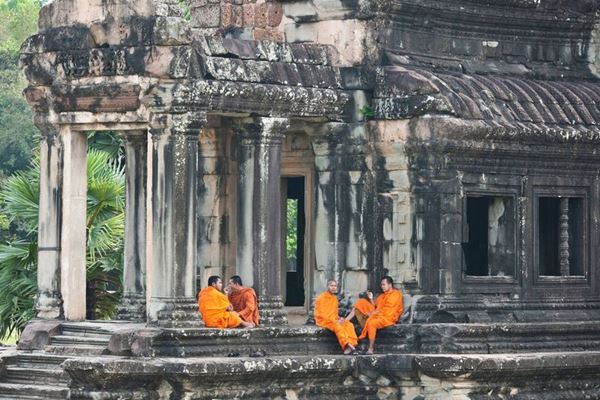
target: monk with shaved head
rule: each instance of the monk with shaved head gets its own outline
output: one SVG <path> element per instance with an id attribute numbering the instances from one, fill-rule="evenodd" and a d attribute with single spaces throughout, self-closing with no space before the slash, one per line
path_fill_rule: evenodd
<path id="1" fill-rule="evenodd" d="M 241 326 L 245 328 L 255 327 L 254 323 L 242 320 L 237 312 L 233 311 L 233 308 L 227 297 L 222 291 L 223 284 L 220 276 L 211 276 L 208 280 L 208 287 L 201 290 L 198 296 L 198 301 L 199 309 L 206 327 L 210 327 L 223 329 L 228 328 L 235 328 Z"/>
<path id="2" fill-rule="evenodd" d="M 353 324 L 345 319 L 339 317 L 339 305 L 337 297 L 338 289 L 338 283 L 334 280 L 327 281 L 327 290 L 318 296 L 315 303 L 314 312 L 315 321 L 318 326 L 322 327 L 334 332 L 341 347 L 345 354 L 350 354 L 355 351 L 357 344 L 357 338 Z"/>
<path id="3" fill-rule="evenodd" d="M 381 281 L 382 294 L 378 296 L 375 302 L 375 309 L 367 315 L 368 317 L 361 333 L 359 339 L 369 338 L 369 344 L 367 354 L 373 354 L 374 350 L 374 346 L 377 330 L 396 324 L 403 312 L 403 297 L 401 292 L 393 287 L 393 279 L 389 276 L 384 276 Z M 368 292 L 372 301 L 372 292 Z"/>

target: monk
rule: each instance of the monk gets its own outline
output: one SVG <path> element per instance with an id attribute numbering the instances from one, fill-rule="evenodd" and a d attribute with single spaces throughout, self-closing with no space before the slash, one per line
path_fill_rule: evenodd
<path id="1" fill-rule="evenodd" d="M 368 336 L 369 344 L 367 354 L 374 354 L 374 346 L 377 330 L 396 324 L 403 312 L 403 297 L 401 292 L 393 287 L 393 279 L 389 276 L 384 276 L 381 281 L 381 288 L 383 293 L 378 296 L 375 303 L 375 310 L 370 313 L 363 329 L 358 339 L 363 339 Z M 373 296 L 369 291 L 369 296 L 371 301 Z"/>
<path id="2" fill-rule="evenodd" d="M 226 295 L 222 293 L 222 279 L 218 276 L 211 276 L 208 280 L 208 287 L 201 290 L 198 296 L 198 302 L 200 311 L 206 327 L 210 327 L 223 329 L 228 328 L 235 328 L 241 326 L 245 328 L 255 327 L 253 323 L 244 321 L 241 319 L 237 312 L 235 312 Z"/>
<path id="3" fill-rule="evenodd" d="M 229 291 L 228 298 L 233 307 L 233 310 L 237 312 L 243 321 L 252 322 L 256 327 L 259 323 L 259 313 L 256 294 L 253 288 L 243 287 L 241 276 L 234 275 L 229 279 L 228 284 Z"/>
<path id="4" fill-rule="evenodd" d="M 350 354 L 355 351 L 357 344 L 357 339 L 354 327 L 352 323 L 344 319 L 339 317 L 337 293 L 338 287 L 336 280 L 329 280 L 327 283 L 327 290 L 319 295 L 316 300 L 314 310 L 315 321 L 318 326 L 325 328 L 334 332 L 340 345 L 343 350 L 344 354 Z"/>
<path id="5" fill-rule="evenodd" d="M 359 293 L 359 298 L 353 307 L 351 312 L 344 318 L 349 321 L 355 316 L 362 329 L 363 328 L 369 315 L 375 310 L 375 306 L 372 300 L 372 293 L 367 291 Z M 371 298 L 369 298 L 369 293 L 371 293 Z"/>

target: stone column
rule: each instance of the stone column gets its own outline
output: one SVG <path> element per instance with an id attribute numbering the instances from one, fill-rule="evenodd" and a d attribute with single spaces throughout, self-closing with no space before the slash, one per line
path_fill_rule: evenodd
<path id="1" fill-rule="evenodd" d="M 149 323 L 167 327 L 199 326 L 200 320 L 195 295 L 195 272 L 197 260 L 197 241 L 198 141 L 200 131 L 207 121 L 204 114 L 186 113 L 182 114 L 154 114 L 151 121 L 152 147 L 152 263 L 148 272 L 151 276 L 148 290 L 150 291 L 147 315 Z"/>
<path id="2" fill-rule="evenodd" d="M 259 301 L 260 319 L 262 325 L 283 325 L 287 323 L 281 295 L 281 206 L 280 202 L 281 182 L 280 172 L 282 140 L 289 125 L 288 120 L 279 118 L 261 118 L 252 123 L 238 126 L 239 151 L 238 160 L 238 206 L 237 215 L 238 229 L 236 262 L 238 273 L 247 285 L 253 285 L 257 293 Z"/>
<path id="3" fill-rule="evenodd" d="M 85 320 L 86 316 L 86 240 L 87 236 L 86 227 L 87 197 L 87 137 L 85 132 L 74 131 L 68 126 L 63 126 L 60 133 L 63 149 L 63 165 L 62 196 L 63 207 L 61 229 L 61 250 L 60 254 L 61 272 L 61 290 L 63 301 L 64 316 L 66 320 Z"/>
<path id="4" fill-rule="evenodd" d="M 559 249 L 559 256 L 561 276 L 570 276 L 570 271 L 569 258 L 570 254 L 569 243 L 569 198 L 563 197 L 560 200 L 560 216 L 559 220 L 560 224 Z"/>
<path id="5" fill-rule="evenodd" d="M 124 252 L 123 281 L 123 297 L 117 313 L 117 319 L 133 321 L 146 321 L 146 299 L 145 286 L 146 264 L 146 190 L 147 168 L 147 131 L 135 131 L 125 133 L 126 173 L 126 196 L 125 219 Z"/>
<path id="6" fill-rule="evenodd" d="M 62 148 L 56 127 L 44 126 L 41 129 L 40 152 L 40 187 L 39 210 L 38 243 L 38 264 L 37 277 L 38 293 L 36 299 L 37 317 L 47 319 L 55 319 L 63 316 L 60 276 L 60 250 L 61 216 Z"/>

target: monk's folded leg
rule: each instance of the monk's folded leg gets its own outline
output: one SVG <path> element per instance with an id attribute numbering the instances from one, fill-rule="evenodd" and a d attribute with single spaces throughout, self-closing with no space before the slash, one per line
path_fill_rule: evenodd
<path id="1" fill-rule="evenodd" d="M 240 326 L 241 322 L 241 318 L 236 314 L 229 312 L 228 311 L 228 315 L 226 328 L 236 328 Z"/>
<path id="2" fill-rule="evenodd" d="M 335 333 L 339 343 L 342 349 L 345 349 L 349 344 L 353 347 L 357 347 L 357 339 L 354 327 L 349 321 L 345 321 L 343 324 L 335 323 L 331 325 L 331 330 Z"/>
<path id="3" fill-rule="evenodd" d="M 377 315 L 368 318 L 366 322 L 362 332 L 358 339 L 363 339 L 367 337 L 371 340 L 375 340 L 377 330 L 392 325 L 388 320 Z"/>

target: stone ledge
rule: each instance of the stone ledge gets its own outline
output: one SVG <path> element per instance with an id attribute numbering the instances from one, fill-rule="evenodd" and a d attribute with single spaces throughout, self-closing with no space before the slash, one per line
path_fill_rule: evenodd
<path id="1" fill-rule="evenodd" d="M 376 344 L 376 352 L 389 354 L 430 353 L 464 353 L 495 354 L 507 352 L 556 351 L 567 351 L 571 352 L 600 350 L 600 322 L 580 322 L 576 323 L 507 323 L 485 324 L 411 324 L 399 325 L 380 330 Z M 295 355 L 340 354 L 340 348 L 333 334 L 327 330 L 313 326 L 298 327 L 279 327 L 223 330 L 206 328 L 198 329 L 161 329 L 145 328 L 114 333 L 110 342 L 121 344 L 115 354 L 131 354 L 144 357 L 223 357 L 233 354 L 240 356 L 261 352 L 268 355 Z"/>
<path id="2" fill-rule="evenodd" d="M 115 398 L 125 399 L 158 398 L 158 393 L 176 398 L 208 399 L 213 398 L 326 398 L 338 399 L 391 398 L 431 399 L 436 398 L 578 399 L 598 393 L 597 380 L 600 375 L 600 352 L 588 353 L 561 353 L 482 355 L 429 355 L 323 356 L 289 356 L 257 358 L 119 359 L 102 357 L 66 360 L 63 366 L 73 380 L 72 399 Z"/>

